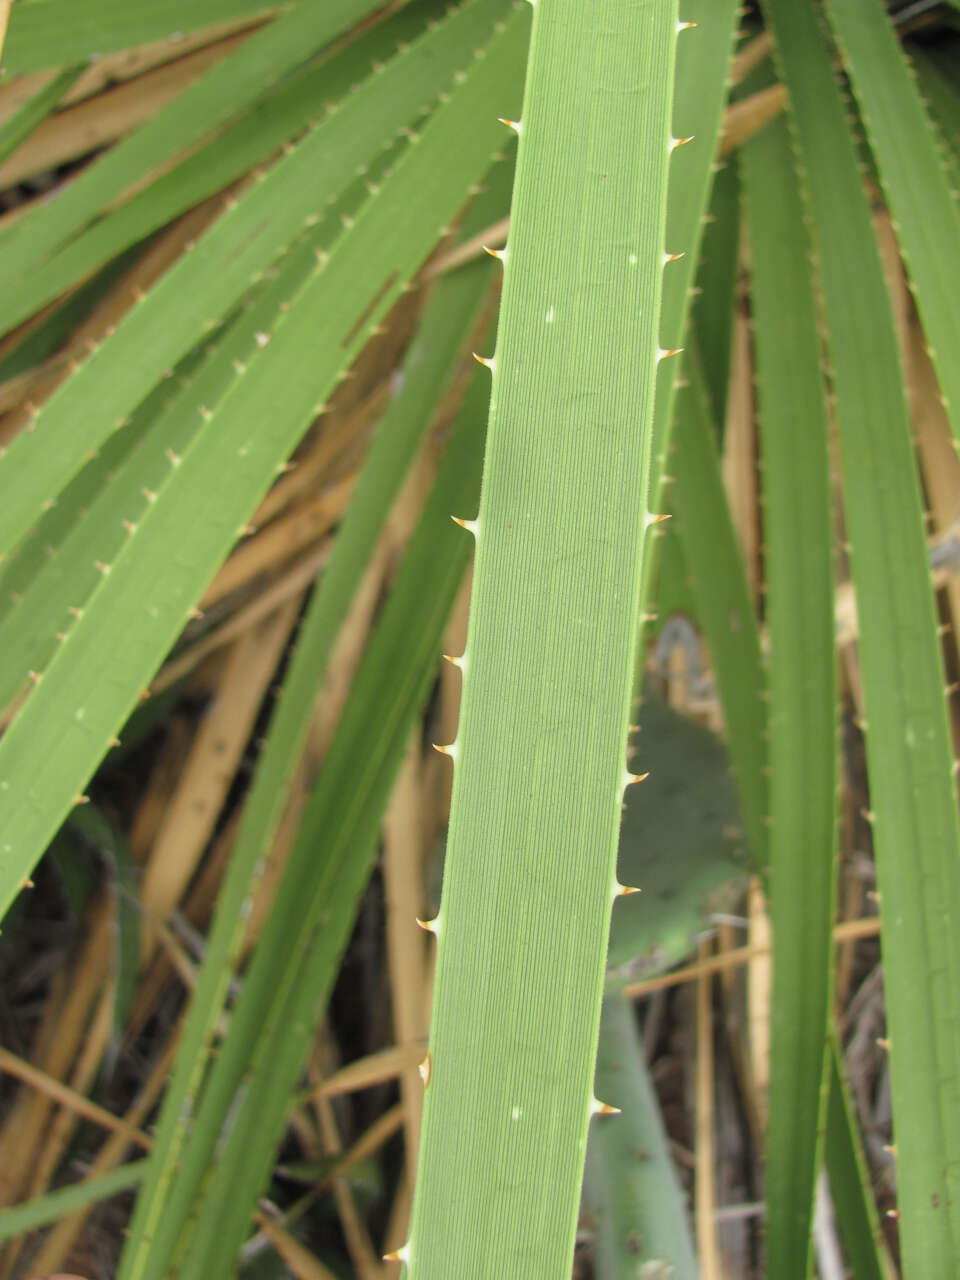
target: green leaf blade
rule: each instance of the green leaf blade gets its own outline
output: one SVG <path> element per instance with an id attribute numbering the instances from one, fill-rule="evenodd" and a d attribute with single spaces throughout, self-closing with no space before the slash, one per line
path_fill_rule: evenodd
<path id="1" fill-rule="evenodd" d="M 578 0 L 537 0 L 534 18 L 493 382 L 439 933 L 429 1084 L 412 1223 L 404 1257 L 409 1278 L 556 1277 L 570 1272 L 586 1143 L 623 786 L 651 443 L 676 29 L 676 5 L 585 5 Z M 469 1129 L 462 1122 L 463 1097 L 472 1099 Z"/>
<path id="2" fill-rule="evenodd" d="M 4 65 L 8 72 L 36 71 L 70 61 L 92 59 L 103 54 L 162 39 L 176 43 L 185 32 L 251 15 L 274 12 L 282 6 L 270 0 L 152 0 L 149 5 L 129 5 L 120 0 L 86 0 L 81 6 L 69 0 L 30 0 L 13 8 L 4 52 Z"/>
<path id="3" fill-rule="evenodd" d="M 271 335 L 258 335 L 248 363 L 236 371 L 231 390 L 181 459 L 171 458 L 168 481 L 156 494 L 84 611 L 0 745 L 0 915 L 5 910 L 90 775 L 188 617 L 202 591 L 325 397 L 440 237 L 503 140 L 492 106 L 518 78 L 526 34 L 515 20 L 473 61 L 472 70 L 335 245 L 279 318 Z M 472 113 L 487 109 L 487 118 L 471 125 Z M 120 632 L 108 626 L 118 618 L 128 620 Z M 447 153 L 457 155 L 457 163 L 440 163 Z M 193 533 L 187 542 L 180 535 L 187 526 Z"/>
<path id="4" fill-rule="evenodd" d="M 504 10 L 506 0 L 473 0 L 397 55 L 386 70 L 365 83 L 211 227 L 38 413 L 33 431 L 23 431 L 0 457 L 0 486 L 9 496 L 0 509 L 0 554 L 9 551 L 39 517 L 44 506 L 162 376 L 231 307 L 281 253 L 355 177 L 358 163 L 372 161 L 392 132 L 419 115 L 465 66 L 469 66 Z"/>
<path id="5" fill-rule="evenodd" d="M 960 1251 L 960 1027 L 956 1015 L 956 992 L 960 987 L 960 836 L 943 673 L 918 484 L 895 333 L 868 207 L 838 85 L 813 10 L 786 0 L 766 0 L 792 105 L 792 116 L 807 178 L 830 346 L 847 529 L 859 617 L 860 651 L 875 850 L 883 923 L 884 966 L 896 1135 L 901 1237 L 905 1269 L 917 1276 L 949 1274 Z M 926 999 L 917 999 L 917 974 L 926 982 Z"/>
<path id="6" fill-rule="evenodd" d="M 832 983 L 832 923 L 835 873 L 836 739 L 832 527 L 827 414 L 817 315 L 802 208 L 785 123 L 776 120 L 742 149 L 741 164 L 750 228 L 753 315 L 764 491 L 770 707 L 770 840 L 771 914 L 774 938 L 770 1102 L 766 1149 L 767 1267 L 771 1274 L 805 1280 L 810 1263 L 811 1227 L 822 1128 L 824 1056 Z"/>
<path id="7" fill-rule="evenodd" d="M 245 807 L 197 989 L 182 1040 L 181 1056 L 165 1097 L 146 1181 L 129 1234 L 128 1258 L 132 1276 L 142 1264 L 144 1243 L 151 1240 L 151 1257 L 157 1250 L 156 1230 L 160 1218 L 169 1231 L 172 1209 L 167 1200 L 187 1136 L 188 1118 L 207 1060 L 245 929 L 243 904 L 258 880 L 258 866 L 282 813 L 284 797 L 306 734 L 330 650 L 376 535 L 389 510 L 415 442 L 430 416 L 429 394 L 439 389 L 443 377 L 475 307 L 478 287 L 486 283 L 485 262 L 440 281 L 408 353 L 404 386 L 383 417 L 336 540 L 329 564 L 311 599 Z M 217 1056 L 221 1073 L 231 1059 L 241 1066 L 252 1049 L 233 1028 Z M 193 1135 L 186 1154 L 194 1170 L 203 1163 L 204 1152 Z M 270 947 L 275 926 L 268 922 L 261 946 Z M 480 221 L 476 231 L 490 222 L 478 200 Z M 283 931 L 280 948 L 285 951 L 290 933 Z M 391 669 L 396 671 L 398 654 L 394 653 Z M 458 455 L 453 449 L 449 466 Z"/>
<path id="8" fill-rule="evenodd" d="M 960 263 L 960 210 L 951 187 L 948 172 L 910 66 L 901 49 L 882 0 L 827 0 L 826 10 L 849 71 L 891 213 L 907 272 L 951 423 L 956 446 L 960 445 L 960 300 L 954 271 L 947 265 Z"/>

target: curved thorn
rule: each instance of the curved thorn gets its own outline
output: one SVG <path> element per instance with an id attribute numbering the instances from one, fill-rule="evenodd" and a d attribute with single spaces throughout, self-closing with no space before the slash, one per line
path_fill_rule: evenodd
<path id="1" fill-rule="evenodd" d="M 645 781 L 649 776 L 649 772 L 638 774 L 634 774 L 625 769 L 623 777 L 623 784 L 624 789 L 630 786 Z"/>

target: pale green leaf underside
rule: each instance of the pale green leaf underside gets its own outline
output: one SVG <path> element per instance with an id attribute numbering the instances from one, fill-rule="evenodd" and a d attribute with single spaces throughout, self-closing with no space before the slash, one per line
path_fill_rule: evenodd
<path id="1" fill-rule="evenodd" d="M 432 1063 L 406 1269 L 412 1279 L 557 1278 L 570 1272 L 588 1124 L 623 786 L 657 355 L 676 19 L 675 4 L 537 0 L 534 19 L 496 354 L 442 901 L 430 1050 Z"/>

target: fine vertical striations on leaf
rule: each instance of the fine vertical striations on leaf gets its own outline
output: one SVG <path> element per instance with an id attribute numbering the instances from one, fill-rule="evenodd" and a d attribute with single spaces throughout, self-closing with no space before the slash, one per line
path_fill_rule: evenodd
<path id="1" fill-rule="evenodd" d="M 681 141 L 670 133 L 675 47 L 679 24 L 676 4 L 536 0 L 523 114 L 508 124 L 520 137 L 496 351 L 486 358 L 493 380 L 480 512 L 456 512 L 475 541 L 475 566 L 458 735 L 447 751 L 453 765 L 453 798 L 437 939 L 438 953 L 422 1143 L 409 1241 L 395 1254 L 412 1280 L 551 1279 L 570 1273 L 588 1124 L 605 1106 L 594 1097 L 593 1079 L 611 905 L 621 888 L 616 879 L 617 838 L 624 788 L 643 777 L 626 771 L 626 752 L 643 543 L 656 520 L 648 508 L 652 420 L 658 363 L 666 356 L 659 327 L 664 260 L 686 246 L 663 243 L 669 158 Z"/>
<path id="2" fill-rule="evenodd" d="M 944 676 L 913 445 L 895 331 L 866 194 L 832 58 L 813 8 L 790 0 L 764 0 L 790 97 L 791 119 L 810 212 L 828 344 L 848 549 L 859 618 L 859 646 L 874 845 L 882 918 L 885 991 L 895 1132 L 901 1243 L 905 1273 L 921 1277 L 951 1274 L 960 1250 L 960 1030 L 955 998 L 960 982 L 960 835 Z M 918 1000 L 916 974 L 926 975 L 924 998 Z"/>
<path id="3" fill-rule="evenodd" d="M 763 476 L 770 741 L 770 872 L 774 953 L 770 1097 L 765 1170 L 767 1202 L 767 1265 L 770 1275 L 804 1280 L 808 1273 L 813 1205 L 823 1126 L 824 1047 L 830 1012 L 836 833 L 836 722 L 834 593 L 832 567 L 832 528 L 827 407 L 808 243 L 786 126 L 782 119 L 769 126 L 743 148 L 741 163 L 750 232 L 754 337 Z"/>

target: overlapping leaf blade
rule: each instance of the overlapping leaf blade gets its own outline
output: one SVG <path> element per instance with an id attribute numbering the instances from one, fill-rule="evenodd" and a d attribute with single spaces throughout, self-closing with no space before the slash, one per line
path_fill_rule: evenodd
<path id="1" fill-rule="evenodd" d="M 790 95 L 793 124 L 807 181 L 827 329 L 843 479 L 844 508 L 860 625 L 860 653 L 875 852 L 883 922 L 885 990 L 891 1057 L 901 1236 L 905 1270 L 918 1276 L 949 1274 L 960 1251 L 960 1023 L 956 1015 L 956 992 L 960 986 L 960 836 L 943 675 L 918 486 L 895 333 L 866 198 L 840 92 L 813 9 L 787 0 L 764 0 Z M 924 974 L 926 999 L 916 999 L 915 974 Z"/>
<path id="2" fill-rule="evenodd" d="M 505 0 L 472 0 L 392 60 L 389 69 L 351 96 L 262 180 L 222 216 L 52 398 L 37 416 L 35 430 L 21 433 L 0 458 L 0 486 L 9 497 L 0 510 L 0 553 L 9 551 L 83 461 L 120 424 L 156 381 L 233 305 L 285 247 L 345 188 L 360 164 L 369 163 L 385 142 L 421 112 L 471 59 L 505 9 Z M 17 256 L 8 246 L 0 246 L 0 260 Z"/>
<path id="3" fill-rule="evenodd" d="M 426 256 L 501 142 L 495 104 L 517 80 L 526 32 L 514 17 L 503 34 L 498 35 L 390 176 L 279 318 L 272 335 L 262 335 L 250 364 L 237 370 L 232 390 L 182 458 L 172 457 L 168 480 L 156 493 L 93 597 L 0 745 L 0 906 L 5 910 L 173 641 L 214 570 L 334 382 Z M 487 111 L 489 123 L 467 125 L 472 113 Z M 180 536 L 187 526 L 193 529 L 188 543 Z M 206 513 L 202 523 L 192 519 L 198 509 Z M 456 164 L 439 160 L 456 153 Z"/>
<path id="4" fill-rule="evenodd" d="M 287 14 L 247 40 L 236 52 L 224 59 L 100 159 L 67 188 L 0 232 L 0 286 L 5 291 L 4 332 L 33 312 L 42 291 L 33 274 L 53 252 L 146 173 L 154 171 L 215 130 L 257 98 L 270 85 L 379 6 L 369 0 L 330 0 L 322 5 L 308 5 Z"/>
<path id="5" fill-rule="evenodd" d="M 811 1223 L 823 1125 L 825 1046 L 830 1010 L 835 837 L 836 743 L 832 524 L 826 400 L 808 244 L 786 127 L 782 120 L 771 124 L 742 150 L 741 165 L 750 228 L 752 301 L 764 491 L 766 617 L 769 640 L 770 736 L 770 867 L 774 952 L 770 1100 L 766 1150 L 767 1266 L 771 1274 L 804 1280 L 810 1264 Z"/>
<path id="6" fill-rule="evenodd" d="M 754 862 L 761 868 L 766 864 L 768 805 L 765 678 L 761 656 L 759 628 L 721 476 L 716 430 L 710 419 L 706 391 L 692 334 L 684 358 L 687 386 L 678 393 L 668 467 L 674 478 L 671 497 L 697 604 L 698 619 L 708 641 L 723 707 L 732 765 L 738 784 L 745 828 Z"/>
<path id="7" fill-rule="evenodd" d="M 35 301 L 58 294 L 125 247 L 134 244 L 187 209 L 244 176 L 252 168 L 268 161 L 276 149 L 314 125 L 379 66 L 396 54 L 400 42 L 419 37 L 435 5 L 411 5 L 350 43 L 344 50 L 282 80 L 276 88 L 251 104 L 241 117 L 224 128 L 213 139 L 116 208 L 109 208 L 91 225 L 63 244 L 30 283 Z M 388 118 L 367 112 L 368 121 L 381 131 L 385 142 L 399 125 L 413 121 L 417 110 L 428 104 L 431 82 L 407 68 L 407 76 L 399 76 L 394 66 L 378 89 L 392 105 L 393 115 Z M 370 151 L 369 132 L 359 124 L 364 108 L 353 103 L 354 120 L 340 119 L 340 125 L 351 139 L 353 168 L 364 168 Z M 282 206 L 289 198 L 279 190 L 275 199 Z M 365 96 L 370 99 L 378 86 L 369 84 Z M 325 150 L 331 145 L 329 132 L 323 143 Z M 408 114 L 407 101 L 415 104 Z M 409 77 L 405 92 L 401 82 Z"/>
<path id="8" fill-rule="evenodd" d="M 267 16 L 282 7 L 270 0 L 152 0 L 149 5 L 130 5 L 121 0 L 87 0 L 81 5 L 71 0 L 28 0 L 15 6 L 9 28 L 3 62 L 8 72 L 34 71 L 72 61 L 80 61 L 139 44 L 165 39 L 176 45 L 186 32 L 256 14 Z"/>
<path id="9" fill-rule="evenodd" d="M 258 867 L 282 813 L 284 797 L 305 737 L 329 653 L 378 529 L 382 526 L 412 450 L 431 414 L 432 401 L 443 388 L 451 363 L 472 324 L 488 275 L 481 263 L 439 284 L 408 354 L 404 384 L 382 421 L 340 530 L 327 569 L 311 600 L 268 734 L 238 835 L 183 1039 L 180 1059 L 165 1098 L 147 1179 L 130 1232 L 130 1274 L 137 1274 L 147 1240 L 155 1251 L 157 1223 L 163 1220 L 169 1232 L 172 1211 L 165 1198 L 180 1162 L 194 1096 L 203 1073 L 245 929 L 243 903 L 256 887 Z M 243 1037 L 243 1025 L 233 1024 L 218 1056 L 218 1080 L 230 1069 L 237 1080 L 253 1052 L 260 1025 L 251 1023 L 252 1036 Z M 282 969 L 290 938 L 285 926 L 279 933 L 271 920 L 261 944 L 273 959 L 260 962 L 261 972 Z M 479 230 L 501 211 L 496 189 L 472 207 L 466 230 Z M 194 1131 L 185 1157 L 199 1171 L 208 1155 Z M 454 447 L 448 467 L 460 466 L 464 484 L 470 484 L 470 469 Z M 327 803 L 351 804 L 351 791 L 332 792 Z M 467 408 L 460 432 L 470 431 L 472 408 Z M 215 1116 L 205 1122 L 215 1134 L 224 1117 Z M 395 652 L 389 668 L 396 676 L 401 655 Z M 273 1133 L 260 1144 L 272 1151 Z M 364 679 L 359 679 L 355 697 L 361 697 Z M 381 724 L 387 707 L 381 706 L 377 722 Z M 402 678 L 394 685 L 397 691 L 406 687 Z M 344 749 L 337 738 L 333 755 Z M 375 679 L 370 665 L 365 680 Z M 185 1204 L 181 1186 L 177 1203 Z M 451 550 L 463 554 L 453 541 Z"/>
<path id="10" fill-rule="evenodd" d="M 958 447 L 960 441 L 960 298 L 952 271 L 943 265 L 960 263 L 960 210 L 951 188 L 947 167 L 917 89 L 917 84 L 897 39 L 882 0 L 827 0 L 826 11 L 844 58 L 869 139 L 919 313 Z"/>

